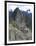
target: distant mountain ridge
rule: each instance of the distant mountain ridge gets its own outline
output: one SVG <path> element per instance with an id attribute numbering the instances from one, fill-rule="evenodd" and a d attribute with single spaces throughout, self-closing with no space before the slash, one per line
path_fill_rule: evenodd
<path id="1" fill-rule="evenodd" d="M 18 8 L 17 7 L 14 11 L 13 13 L 13 11 L 9 11 L 9 16 L 13 18 L 15 17 L 18 11 L 20 12 L 18 13 L 22 12 L 23 16 L 32 16 L 32 13 L 28 13 L 27 11 L 22 11 Z"/>

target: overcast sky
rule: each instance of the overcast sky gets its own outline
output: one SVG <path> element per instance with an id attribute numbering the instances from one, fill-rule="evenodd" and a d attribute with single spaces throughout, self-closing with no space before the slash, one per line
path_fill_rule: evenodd
<path id="1" fill-rule="evenodd" d="M 33 4 L 22 4 L 18 3 L 20 4 L 16 3 L 8 3 L 7 7 L 8 5 L 8 10 L 11 10 L 11 8 L 13 12 L 17 7 L 21 10 L 23 11 L 27 11 L 29 8 L 31 13 L 33 10 Z"/>

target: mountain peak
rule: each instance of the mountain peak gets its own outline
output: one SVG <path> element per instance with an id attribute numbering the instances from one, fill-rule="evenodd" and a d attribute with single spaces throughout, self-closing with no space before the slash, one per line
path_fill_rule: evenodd
<path id="1" fill-rule="evenodd" d="M 17 13 L 19 10 L 18 6 L 17 8 L 13 11 Z"/>
<path id="2" fill-rule="evenodd" d="M 18 6 L 15 10 L 19 10 Z"/>

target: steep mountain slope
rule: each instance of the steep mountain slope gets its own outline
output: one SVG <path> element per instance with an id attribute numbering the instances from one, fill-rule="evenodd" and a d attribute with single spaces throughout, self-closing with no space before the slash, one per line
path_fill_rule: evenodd
<path id="1" fill-rule="evenodd" d="M 15 19 L 18 26 L 18 24 L 21 25 L 21 23 L 23 23 L 25 21 L 27 28 L 28 26 L 31 30 L 32 28 L 32 13 L 28 13 L 28 11 L 22 11 L 18 8 L 17 8 L 13 11 L 9 11 L 9 19 L 10 17 L 9 21 L 10 19 L 9 23 L 10 22 L 14 20 L 15 22 Z"/>
<path id="2" fill-rule="evenodd" d="M 27 11 L 22 11 L 18 8 L 17 8 L 13 11 L 9 11 L 9 40 L 31 40 L 32 38 L 32 31 L 31 33 L 32 27 L 32 13 L 28 13 Z"/>

